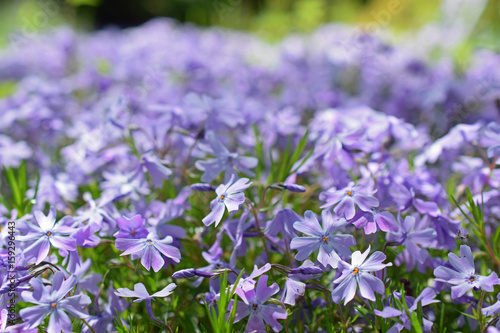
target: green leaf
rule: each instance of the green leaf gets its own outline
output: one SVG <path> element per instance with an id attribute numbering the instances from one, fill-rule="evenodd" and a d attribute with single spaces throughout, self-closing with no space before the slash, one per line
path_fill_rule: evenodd
<path id="1" fill-rule="evenodd" d="M 14 171 L 12 168 L 13 167 L 9 167 L 5 169 L 5 173 L 13 195 L 15 205 L 18 210 L 21 208 L 22 204 L 22 198 L 21 193 Z"/>
<path id="2" fill-rule="evenodd" d="M 418 316 L 416 312 L 413 312 L 411 316 L 412 327 L 415 332 L 419 333 L 423 333 L 423 331 L 419 321 Z"/>

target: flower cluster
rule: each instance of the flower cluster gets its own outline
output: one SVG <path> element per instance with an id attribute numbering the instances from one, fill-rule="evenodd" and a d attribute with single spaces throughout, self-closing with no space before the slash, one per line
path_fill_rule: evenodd
<path id="1" fill-rule="evenodd" d="M 13 85 L 13 90 L 0 98 L 0 330 L 10 332 L 44 330 L 48 332 L 136 332 L 154 325 L 168 332 L 195 332 L 201 327 L 217 332 L 274 332 L 446 331 L 498 331 L 500 254 L 500 127 L 498 123 L 500 55 L 480 51 L 460 76 L 446 60 L 434 64 L 401 46 L 392 46 L 369 34 L 354 37 L 346 27 L 326 26 L 305 37 L 291 36 L 272 46 L 249 34 L 183 26 L 167 20 L 154 20 L 140 27 L 126 30 L 109 29 L 83 36 L 65 27 L 23 43 L 15 40 L 0 55 L 0 96 L 4 85 Z M 488 82 L 488 92 L 477 101 L 478 112 L 467 111 L 468 94 L 487 75 L 496 79 Z M 339 56 L 343 41 L 351 39 L 356 46 L 349 61 Z M 14 302 L 19 311 L 12 315 L 5 310 Z"/>

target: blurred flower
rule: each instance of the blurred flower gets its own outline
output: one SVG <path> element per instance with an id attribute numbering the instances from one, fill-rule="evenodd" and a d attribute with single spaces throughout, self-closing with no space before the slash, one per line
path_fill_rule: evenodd
<path id="1" fill-rule="evenodd" d="M 243 173 L 252 177 L 256 174 L 249 170 L 257 166 L 258 161 L 255 157 L 241 156 L 236 153 L 230 153 L 224 145 L 219 141 L 215 135 L 215 133 L 210 131 L 206 135 L 206 136 L 210 149 L 205 149 L 216 158 L 205 161 L 196 161 L 195 166 L 204 172 L 203 176 L 200 179 L 204 182 L 211 182 L 223 171 L 225 171 L 225 179 L 226 183 L 232 176 L 237 177 L 236 169 L 242 171 Z"/>
<path id="2" fill-rule="evenodd" d="M 363 211 L 370 211 L 374 207 L 378 207 L 379 203 L 378 199 L 372 196 L 373 192 L 367 192 L 365 188 L 360 185 L 353 186 L 355 184 L 351 182 L 348 187 L 341 190 L 329 190 L 320 194 L 320 200 L 327 202 L 319 208 L 325 209 L 335 205 L 334 212 L 340 216 L 344 217 L 348 220 L 352 219 L 355 215 L 355 204 Z"/>

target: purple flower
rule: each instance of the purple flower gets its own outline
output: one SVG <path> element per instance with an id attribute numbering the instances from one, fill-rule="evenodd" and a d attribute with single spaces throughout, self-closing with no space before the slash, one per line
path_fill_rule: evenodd
<path id="1" fill-rule="evenodd" d="M 31 157 L 32 151 L 27 144 L 23 141 L 14 142 L 12 139 L 5 135 L 0 135 L 0 166 L 7 167 L 19 167 L 22 160 Z"/>
<path id="2" fill-rule="evenodd" d="M 120 230 L 114 234 L 114 238 L 125 238 L 138 239 L 147 237 L 148 232 L 144 226 L 145 221 L 142 216 L 138 214 L 130 218 L 124 216 L 116 219 L 117 224 Z"/>
<path id="3" fill-rule="evenodd" d="M 405 328 L 409 331 L 413 330 L 412 329 L 412 321 L 406 311 L 404 307 L 399 310 L 390 306 L 385 306 L 382 311 L 375 309 L 375 314 L 383 318 L 387 318 L 398 317 L 404 324 L 396 323 L 389 331 L 390 333 L 394 329 L 400 332 Z M 430 304 L 437 303 L 440 301 L 436 300 L 435 301 L 436 293 L 431 287 L 426 287 L 420 294 L 416 299 L 412 297 L 407 295 L 405 298 L 410 315 L 417 310 L 419 301 L 422 307 L 429 305 Z M 425 332 L 430 332 L 433 324 L 430 320 L 423 318 L 424 328 Z M 395 296 L 399 299 L 401 299 L 401 293 L 394 292 Z"/>
<path id="4" fill-rule="evenodd" d="M 95 224 L 101 229 L 103 225 L 104 220 L 111 222 L 112 220 L 108 213 L 104 208 L 108 204 L 111 202 L 112 198 L 110 197 L 107 198 L 103 196 L 99 198 L 98 202 L 94 201 L 91 194 L 89 192 L 85 192 L 83 195 L 84 200 L 88 203 L 89 208 L 81 208 L 77 211 L 78 215 L 75 217 L 75 221 L 80 223 L 88 221 L 88 224 Z M 114 227 L 114 224 L 109 226 L 109 228 Z"/>
<path id="5" fill-rule="evenodd" d="M 334 212 L 342 217 L 344 217 L 349 220 L 355 216 L 355 204 L 363 211 L 370 211 L 374 207 L 378 207 L 379 203 L 378 199 L 372 196 L 373 192 L 367 192 L 363 186 L 359 185 L 354 186 L 354 183 L 351 182 L 348 187 L 340 190 L 329 190 L 320 194 L 320 200 L 327 202 L 319 208 L 324 209 L 336 205 Z"/>
<path id="6" fill-rule="evenodd" d="M 212 211 L 202 220 L 205 225 L 208 226 L 215 222 L 217 226 L 221 220 L 225 210 L 225 206 L 229 212 L 238 210 L 240 205 L 245 202 L 245 197 L 243 191 L 247 189 L 252 183 L 246 183 L 250 180 L 247 178 L 242 178 L 235 181 L 233 175 L 227 184 L 219 185 L 215 191 L 218 196 L 211 203 Z"/>
<path id="7" fill-rule="evenodd" d="M 211 192 L 216 190 L 216 187 L 212 185 L 203 183 L 202 183 L 191 184 L 190 188 L 195 191 L 207 192 Z"/>
<path id="8" fill-rule="evenodd" d="M 301 261 L 306 259 L 315 251 L 319 249 L 317 260 L 324 266 L 329 265 L 334 268 L 337 268 L 338 262 L 342 260 L 339 254 L 344 258 L 350 258 L 351 254 L 348 246 L 353 246 L 357 243 L 352 235 L 335 234 L 336 231 L 346 226 L 347 223 L 345 219 L 334 219 L 332 215 L 329 211 L 324 210 L 322 213 L 322 222 L 323 226 L 320 225 L 315 215 L 312 211 L 307 211 L 304 215 L 304 221 L 294 223 L 294 228 L 298 231 L 308 235 L 307 237 L 296 237 L 291 240 L 290 248 L 299 250 L 295 258 Z"/>
<path id="9" fill-rule="evenodd" d="M 173 239 L 171 236 L 167 236 L 162 240 L 160 240 L 150 233 L 146 238 L 136 239 L 118 238 L 115 242 L 115 247 L 119 250 L 126 251 L 121 254 L 121 256 L 130 254 L 135 255 L 138 259 L 140 256 L 142 265 L 148 270 L 152 267 L 155 272 L 158 272 L 163 266 L 165 262 L 163 255 L 177 263 L 180 262 L 181 256 L 179 249 L 168 244 L 172 243 Z"/>
<path id="10" fill-rule="evenodd" d="M 235 318 L 235 323 L 248 316 L 249 316 L 248 322 L 244 333 L 257 332 L 266 332 L 266 328 L 265 323 L 271 327 L 275 332 L 279 332 L 283 327 L 276 319 L 287 319 L 287 311 L 282 307 L 277 305 L 265 304 L 269 299 L 272 296 L 279 291 L 279 286 L 275 283 L 268 287 L 267 285 L 268 279 L 267 275 L 260 276 L 260 278 L 255 288 L 238 294 L 243 301 L 237 301 L 237 306 Z M 230 307 L 234 306 L 234 302 L 231 302 Z"/>
<path id="11" fill-rule="evenodd" d="M 216 158 L 205 161 L 197 161 L 195 165 L 199 170 L 205 171 L 201 179 L 204 182 L 211 182 L 223 171 L 225 171 L 225 181 L 236 175 L 235 168 L 250 176 L 254 176 L 254 173 L 250 169 L 257 166 L 258 161 L 255 157 L 241 156 L 236 153 L 230 153 L 226 147 L 220 142 L 214 133 L 210 131 L 206 136 L 210 148 L 204 149 Z"/>
<path id="12" fill-rule="evenodd" d="M 389 212 L 380 212 L 373 208 L 369 212 L 361 211 L 357 212 L 354 217 L 352 222 L 358 229 L 363 227 L 366 235 L 371 234 L 381 230 L 385 232 L 394 231 L 398 231 L 398 225 L 393 215 Z"/>
<path id="13" fill-rule="evenodd" d="M 427 228 L 420 230 L 414 230 L 416 219 L 412 216 L 407 216 L 403 221 L 400 215 L 398 215 L 399 225 L 399 230 L 396 232 L 392 232 L 388 233 L 387 238 L 388 242 L 392 242 L 398 245 L 405 245 L 404 251 L 398 254 L 396 264 L 399 265 L 402 261 L 406 261 L 406 269 L 410 271 L 414 268 L 417 262 L 423 264 L 430 255 L 425 248 L 427 247 L 431 247 L 435 241 L 435 238 L 437 234 L 435 230 L 431 228 Z M 418 225 L 422 225 L 421 221 Z"/>
<path id="14" fill-rule="evenodd" d="M 154 297 L 160 297 L 164 298 L 172 294 L 174 289 L 176 288 L 176 284 L 172 283 L 168 285 L 162 290 L 150 295 L 145 287 L 142 283 L 138 283 L 134 285 L 134 289 L 133 291 L 127 288 L 118 288 L 115 294 L 120 297 L 129 297 L 138 298 L 133 302 L 139 303 L 145 300 L 147 312 L 151 319 L 155 322 L 162 326 L 168 326 L 155 317 L 152 310 L 152 306 L 151 301 L 154 300 Z"/>
<path id="15" fill-rule="evenodd" d="M 172 172 L 170 169 L 163 165 L 161 161 L 155 156 L 151 153 L 147 153 L 142 156 L 142 161 L 141 165 L 147 170 L 151 177 L 153 181 L 155 187 L 157 188 L 161 187 L 164 179 L 168 179 Z"/>
<path id="16" fill-rule="evenodd" d="M 163 298 L 168 296 L 173 293 L 173 289 L 177 288 L 176 287 L 176 283 L 172 283 L 167 286 L 162 290 L 150 295 L 145 287 L 142 283 L 138 283 L 134 285 L 134 289 L 133 291 L 127 288 L 118 288 L 115 294 L 120 297 L 129 297 L 138 298 L 134 302 L 138 303 L 147 300 L 154 300 L 154 297 L 161 297 Z"/>
<path id="17" fill-rule="evenodd" d="M 375 302 L 375 298 L 374 291 L 382 295 L 385 290 L 384 284 L 381 280 L 370 273 L 382 270 L 386 267 L 392 266 L 392 263 L 383 264 L 382 262 L 386 259 L 386 255 L 382 252 L 378 251 L 373 253 L 370 258 L 366 260 L 370 251 L 370 245 L 367 250 L 363 253 L 356 251 L 352 254 L 351 264 L 341 261 L 339 263 L 339 269 L 342 272 L 340 277 L 333 281 L 336 285 L 332 293 L 332 298 L 335 303 L 340 303 L 341 299 L 345 299 L 344 305 L 353 299 L 355 295 L 358 284 L 360 291 L 362 297 Z"/>
<path id="18" fill-rule="evenodd" d="M 483 307 L 482 310 L 482 314 L 485 316 L 495 315 L 499 313 L 500 313 L 500 293 L 498 293 L 497 296 L 498 301 L 492 305 L 488 307 Z"/>
<path id="19" fill-rule="evenodd" d="M 279 211 L 271 221 L 266 225 L 265 234 L 271 236 L 277 236 L 280 232 L 286 242 L 290 242 L 291 239 L 297 235 L 293 227 L 295 222 L 302 221 L 302 217 L 289 208 L 284 209 Z"/>
<path id="20" fill-rule="evenodd" d="M 74 221 L 72 217 L 68 216 L 63 217 L 56 225 L 56 211 L 54 207 L 50 207 L 49 215 L 45 216 L 42 211 L 34 211 L 34 219 L 36 223 L 27 223 L 28 230 L 27 234 L 19 237 L 19 241 L 34 241 L 31 245 L 26 248 L 24 252 L 26 259 L 36 258 L 36 264 L 38 264 L 44 260 L 49 253 L 51 245 L 52 246 L 59 249 L 66 255 L 68 251 L 76 251 L 76 240 L 69 235 L 76 231 L 71 226 Z"/>
<path id="21" fill-rule="evenodd" d="M 202 270 L 191 268 L 187 269 L 179 270 L 172 275 L 172 277 L 177 279 L 184 278 L 189 278 L 197 276 L 205 278 L 209 278 L 219 275 L 214 273 L 206 272 Z"/>
<path id="22" fill-rule="evenodd" d="M 280 183 L 278 184 L 272 184 L 268 187 L 279 190 L 287 190 L 293 192 L 302 193 L 306 191 L 306 188 L 301 185 L 296 184 Z"/>
<path id="23" fill-rule="evenodd" d="M 451 294 L 452 298 L 459 298 L 472 288 L 476 290 L 480 289 L 491 293 L 494 289 L 494 285 L 500 284 L 497 274 L 494 272 L 488 276 L 476 275 L 472 253 L 470 247 L 466 245 L 460 245 L 461 257 L 459 257 L 453 253 L 448 254 L 449 261 L 453 268 L 453 269 L 444 266 L 440 266 L 435 269 L 434 272 L 437 281 L 445 282 L 453 285 L 451 288 L 452 292 Z"/>
<path id="24" fill-rule="evenodd" d="M 292 277 L 287 277 L 284 287 L 281 299 L 283 303 L 291 305 L 295 305 L 297 298 L 305 295 L 306 284 Z"/>
<path id="25" fill-rule="evenodd" d="M 60 333 L 62 329 L 63 331 L 72 332 L 72 323 L 66 312 L 78 318 L 85 318 L 89 315 L 85 312 L 84 307 L 90 304 L 92 300 L 87 296 L 82 294 L 68 297 L 64 297 L 74 288 L 77 282 L 76 278 L 72 276 L 65 280 L 63 272 L 56 272 L 53 276 L 51 286 L 45 286 L 42 280 L 38 278 L 34 278 L 30 282 L 33 288 L 33 292 L 24 291 L 21 295 L 24 300 L 37 305 L 22 309 L 20 314 L 24 321 L 29 323 L 29 328 L 34 328 L 40 325 L 47 315 L 50 316 L 47 332 L 52 333 Z"/>

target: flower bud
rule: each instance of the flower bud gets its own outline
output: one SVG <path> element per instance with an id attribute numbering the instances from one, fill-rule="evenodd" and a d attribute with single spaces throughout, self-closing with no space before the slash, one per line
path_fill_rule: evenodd
<path id="1" fill-rule="evenodd" d="M 207 192 L 211 192 L 215 191 L 216 187 L 212 185 L 208 184 L 200 183 L 195 183 L 197 184 L 193 184 L 190 186 L 192 190 L 196 191 Z"/>

